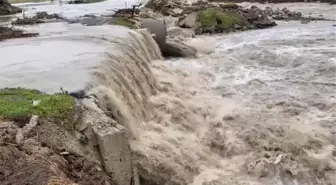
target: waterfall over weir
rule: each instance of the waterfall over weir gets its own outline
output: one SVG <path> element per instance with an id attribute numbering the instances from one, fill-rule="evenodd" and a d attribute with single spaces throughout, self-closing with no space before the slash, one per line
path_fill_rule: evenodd
<path id="1" fill-rule="evenodd" d="M 97 104 L 107 115 L 126 127 L 129 132 L 129 140 L 138 169 L 142 184 L 202 185 L 208 183 L 216 185 L 230 184 L 234 185 L 243 184 L 315 184 L 320 181 L 314 174 L 314 169 L 319 170 L 335 169 L 335 163 L 332 156 L 331 135 L 319 126 L 307 127 L 305 121 L 299 121 L 285 114 L 278 114 L 278 109 L 271 109 L 263 107 L 244 107 L 243 102 L 235 98 L 224 98 L 209 90 L 209 81 L 213 78 L 212 74 L 200 73 L 193 74 L 171 67 L 163 61 L 158 47 L 148 33 L 142 30 L 138 33 L 131 31 L 128 39 L 110 39 L 106 37 L 99 38 L 112 43 L 118 43 L 120 53 L 111 52 L 108 48 L 102 62 L 94 68 L 92 80 L 86 88 L 87 94 L 95 97 Z M 324 165 L 321 169 L 315 161 L 322 161 Z M 326 182 L 331 180 L 327 177 Z"/>
<path id="2" fill-rule="evenodd" d="M 123 52 L 115 52 L 109 48 L 105 53 L 105 58 L 98 66 L 94 67 L 93 78 L 86 90 L 88 94 L 91 94 L 97 98 L 99 107 L 109 116 L 116 119 L 121 124 L 127 127 L 133 137 L 136 137 L 136 132 L 132 129 L 132 125 L 137 125 L 142 121 L 149 120 L 151 109 L 148 101 L 151 96 L 156 94 L 156 81 L 151 68 L 151 61 L 162 59 L 160 49 L 147 31 L 143 30 L 138 30 L 138 34 L 130 30 L 130 36 L 126 41 L 119 38 L 100 38 L 102 39 L 118 45 L 118 49 Z"/>

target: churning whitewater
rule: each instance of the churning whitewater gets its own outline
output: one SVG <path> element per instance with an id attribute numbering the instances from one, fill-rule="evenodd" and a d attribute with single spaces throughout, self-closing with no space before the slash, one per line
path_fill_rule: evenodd
<path id="1" fill-rule="evenodd" d="M 158 46 L 146 31 L 131 32 L 131 39 L 126 40 L 101 38 L 110 42 L 117 42 L 125 53 L 118 55 L 112 52 L 107 52 L 105 61 L 98 66 L 93 74 L 95 80 L 87 87 L 88 93 L 96 97 L 98 105 L 108 115 L 127 127 L 130 132 L 132 149 L 135 153 L 141 178 L 145 182 L 161 182 L 158 184 L 188 184 L 192 185 L 215 184 L 329 184 L 334 182 L 334 173 L 336 169 L 334 148 L 335 120 L 336 122 L 335 107 L 335 29 L 329 22 L 315 23 L 307 25 L 289 22 L 267 31 L 261 30 L 219 36 L 215 51 L 209 55 L 203 55 L 196 59 L 186 59 L 163 61 Z M 214 43 L 210 40 L 205 38 L 204 44 Z M 202 50 L 200 41 L 196 41 L 198 49 Z"/>

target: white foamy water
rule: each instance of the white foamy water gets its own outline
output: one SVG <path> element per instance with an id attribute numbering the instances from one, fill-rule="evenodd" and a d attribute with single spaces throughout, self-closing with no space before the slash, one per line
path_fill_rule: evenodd
<path id="1" fill-rule="evenodd" d="M 336 28 L 332 26 L 333 22 L 318 22 L 305 25 L 295 22 L 281 22 L 277 27 L 266 30 L 257 30 L 220 36 L 216 36 L 216 48 L 213 54 L 190 60 L 175 60 L 169 61 L 172 65 L 188 73 L 196 81 L 185 83 L 183 89 L 192 84 L 201 84 L 199 88 L 194 89 L 195 99 L 190 97 L 190 101 L 197 102 L 194 106 L 201 110 L 197 115 L 205 115 L 203 119 L 183 113 L 181 117 L 189 117 L 190 121 L 189 128 L 193 134 L 188 135 L 176 127 L 174 135 L 181 132 L 179 140 L 174 140 L 173 136 L 167 134 L 164 144 L 157 144 L 160 140 L 155 138 L 156 145 L 163 146 L 166 155 L 170 155 L 171 145 L 175 143 L 177 148 L 186 152 L 175 154 L 173 158 L 180 155 L 183 161 L 177 162 L 193 170 L 186 170 L 194 175 L 188 180 L 196 185 L 206 182 L 213 184 L 327 184 L 334 181 L 336 166 L 334 153 L 336 124 L 335 109 L 336 101 L 335 97 L 336 83 Z M 212 96 L 204 101 L 199 100 L 199 94 Z M 182 106 L 188 106 L 188 102 L 184 96 Z M 179 108 L 173 106 L 170 110 L 174 114 Z M 324 180 L 318 178 L 317 173 L 322 173 Z M 172 159 L 166 163 L 176 165 Z M 163 134 L 167 129 L 161 128 Z M 184 174 L 177 173 L 178 178 Z M 165 142 L 173 140 L 169 145 Z M 192 176 L 185 173 L 185 177 Z M 194 93 L 191 89 L 190 96 Z"/>
<path id="2" fill-rule="evenodd" d="M 277 184 L 281 185 L 304 184 L 332 184 L 335 180 L 335 136 L 336 130 L 335 69 L 335 37 L 336 31 L 331 22 L 319 22 L 302 25 L 296 22 L 285 22 L 271 29 L 257 30 L 218 36 L 208 40 L 206 36 L 189 43 L 197 48 L 203 54 L 195 59 L 182 59 L 163 61 L 158 47 L 147 32 L 129 32 L 122 28 L 109 26 L 89 27 L 59 23 L 46 24 L 25 28 L 42 32 L 38 38 L 8 40 L 0 43 L 0 84 L 4 86 L 15 86 L 20 85 L 50 91 L 58 91 L 60 84 L 68 89 L 86 88 L 87 92 L 97 98 L 97 104 L 108 115 L 127 127 L 131 136 L 131 147 L 134 152 L 143 184 L 154 182 L 158 184 L 195 185 L 218 185 Z M 213 51 L 209 56 L 204 54 Z M 24 54 L 18 53 L 22 49 Z"/>

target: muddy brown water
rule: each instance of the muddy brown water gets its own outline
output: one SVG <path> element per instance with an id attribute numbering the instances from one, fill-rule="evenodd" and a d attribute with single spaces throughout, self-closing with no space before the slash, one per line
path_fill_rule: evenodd
<path id="1" fill-rule="evenodd" d="M 40 89 L 49 92 L 59 91 L 60 86 L 70 90 L 82 89 L 90 80 L 92 67 L 105 61 L 96 74 L 100 83 L 91 86 L 90 92 L 105 98 L 101 106 L 118 113 L 118 121 L 128 125 L 136 134 L 136 140 L 131 141 L 133 151 L 138 155 L 143 169 L 166 180 L 180 184 L 201 185 L 206 182 L 217 185 L 228 184 L 325 184 L 333 182 L 336 167 L 333 153 L 336 128 L 335 105 L 336 70 L 335 47 L 336 28 L 332 26 L 334 22 L 312 22 L 308 24 L 301 24 L 297 22 L 279 22 L 279 26 L 270 29 L 242 32 L 224 35 L 198 37 L 192 44 L 201 51 L 212 50 L 210 55 L 201 54 L 197 59 L 179 59 L 164 61 L 148 61 L 156 48 L 146 39 L 139 37 L 132 41 L 132 45 L 120 45 L 112 40 L 119 36 L 128 44 L 128 34 L 125 28 L 109 26 L 85 27 L 78 24 L 54 23 L 23 27 L 29 31 L 39 31 L 41 35 L 37 38 L 7 40 L 0 43 L 0 87 L 21 86 Z M 75 16 L 89 13 L 108 12 L 109 7 L 98 3 L 91 9 L 84 6 L 76 6 L 42 5 L 34 7 L 31 11 L 49 10 L 53 13 L 63 10 L 63 15 Z M 332 17 L 336 6 L 313 3 L 306 4 L 296 3 L 290 5 L 292 9 L 303 10 L 307 13 Z M 323 173 L 323 181 L 318 181 L 320 176 Z M 109 53 L 110 58 L 106 59 L 105 53 Z"/>

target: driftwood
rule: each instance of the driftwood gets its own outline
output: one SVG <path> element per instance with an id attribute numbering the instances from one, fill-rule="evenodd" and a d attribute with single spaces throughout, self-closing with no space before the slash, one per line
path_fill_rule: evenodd
<path id="1" fill-rule="evenodd" d="M 131 8 L 125 8 L 116 10 L 114 15 L 112 16 L 117 17 L 128 17 L 132 16 L 131 17 L 139 14 L 140 12 L 140 11 L 138 7 L 142 5 L 140 4 L 138 5 L 133 5 L 133 7 Z"/>
<path id="2" fill-rule="evenodd" d="M 45 12 L 37 12 L 35 16 L 31 17 L 26 17 L 22 19 L 18 18 L 18 19 L 12 22 L 12 24 L 17 25 L 31 25 L 35 24 L 44 23 L 49 19 L 65 19 L 59 15 L 55 13 L 53 14 L 49 14 Z"/>
<path id="3" fill-rule="evenodd" d="M 38 33 L 24 33 L 23 30 L 16 29 L 0 26 L 0 41 L 7 39 L 14 38 L 20 38 L 29 37 L 33 37 L 38 35 Z"/>

